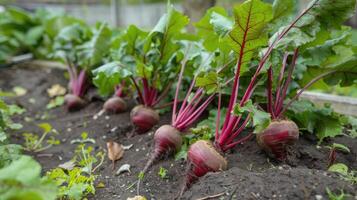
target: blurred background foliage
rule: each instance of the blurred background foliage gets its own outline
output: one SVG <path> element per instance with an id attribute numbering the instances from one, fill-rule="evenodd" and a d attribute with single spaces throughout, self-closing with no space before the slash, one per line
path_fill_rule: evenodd
<path id="1" fill-rule="evenodd" d="M 22 8 L 26 10 L 31 11 L 41 7 L 56 12 L 62 12 L 84 20 L 90 24 L 94 24 L 99 21 L 107 22 L 109 24 L 113 26 L 126 27 L 131 24 L 135 24 L 140 27 L 149 28 L 153 27 L 160 17 L 165 11 L 167 0 L 0 0 L 0 11 L 4 10 L 4 6 L 14 5 Z M 243 0 L 170 0 L 170 2 L 174 4 L 176 8 L 185 12 L 190 18 L 192 23 L 198 21 L 203 15 L 207 9 L 215 5 L 219 5 L 228 8 L 228 10 L 235 4 L 240 2 Z M 326 92 L 338 95 L 343 95 L 357 97 L 357 86 L 351 87 L 326 87 L 317 91 L 322 92 Z M 295 10 L 297 12 L 308 4 L 312 0 L 296 0 L 296 5 Z M 357 28 L 357 15 L 355 15 L 345 24 L 354 27 L 352 28 Z M 357 44 L 357 29 L 354 29 L 353 34 L 353 42 Z M 275 0 L 266 0 L 264 1 L 272 3 Z M 193 26 L 189 27 L 189 31 L 193 31 Z"/>

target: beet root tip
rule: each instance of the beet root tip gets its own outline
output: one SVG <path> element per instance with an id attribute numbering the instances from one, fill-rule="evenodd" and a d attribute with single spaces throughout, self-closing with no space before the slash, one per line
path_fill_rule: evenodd
<path id="1" fill-rule="evenodd" d="M 159 117 L 158 113 L 154 110 L 148 107 L 146 107 L 142 105 L 137 105 L 139 106 L 134 107 L 131 112 L 130 114 L 132 123 L 137 127 L 138 134 L 139 133 L 144 133 L 148 131 L 159 122 Z"/>
<path id="2" fill-rule="evenodd" d="M 68 111 L 70 111 L 70 112 L 79 110 L 85 106 L 86 104 L 86 103 L 83 99 L 76 95 L 72 94 L 67 94 L 66 96 L 65 94 L 64 100 Z"/>
<path id="3" fill-rule="evenodd" d="M 273 121 L 267 128 L 257 135 L 257 141 L 259 145 L 262 149 L 268 153 L 268 155 L 281 161 L 285 160 L 287 156 L 287 146 L 294 144 L 298 140 L 299 136 L 299 130 L 297 125 L 293 121 L 287 120 L 282 120 L 278 121 Z"/>

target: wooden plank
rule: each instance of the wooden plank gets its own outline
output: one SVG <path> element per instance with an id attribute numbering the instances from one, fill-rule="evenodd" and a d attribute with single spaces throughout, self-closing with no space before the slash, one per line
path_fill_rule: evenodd
<path id="1" fill-rule="evenodd" d="M 311 101 L 318 105 L 322 105 L 326 103 L 330 103 L 335 112 L 347 115 L 356 116 L 357 116 L 357 98 L 350 97 L 346 96 L 341 96 L 329 94 L 313 92 L 309 92 L 303 92 L 299 99 L 306 99 Z"/>

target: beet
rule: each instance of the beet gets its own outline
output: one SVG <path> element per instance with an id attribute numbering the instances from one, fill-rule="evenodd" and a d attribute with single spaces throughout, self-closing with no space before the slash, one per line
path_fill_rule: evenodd
<path id="1" fill-rule="evenodd" d="M 110 98 L 104 103 L 103 107 L 106 112 L 113 113 L 120 113 L 126 111 L 127 107 L 127 105 L 125 101 L 120 97 L 116 96 L 114 96 Z"/>
<path id="2" fill-rule="evenodd" d="M 169 153 L 173 153 L 177 151 L 181 148 L 182 143 L 182 139 L 181 134 L 177 129 L 170 125 L 164 125 L 157 129 L 157 130 L 154 135 L 154 150 L 151 156 L 142 172 L 145 173 L 153 163 L 155 161 L 160 157 L 164 155 Z"/>
<path id="3" fill-rule="evenodd" d="M 66 96 L 65 94 L 64 100 L 68 111 L 73 112 L 71 111 L 76 111 L 82 108 L 86 105 L 86 103 L 83 99 L 76 95 L 72 94 L 67 94 Z"/>
<path id="4" fill-rule="evenodd" d="M 158 124 L 159 120 L 159 116 L 158 113 L 154 110 L 148 107 L 146 107 L 142 105 L 137 105 L 139 106 L 134 107 L 131 112 L 130 114 L 132 123 L 137 127 L 138 134 L 139 133 L 144 133 L 150 130 L 154 125 Z"/>
<path id="5" fill-rule="evenodd" d="M 227 162 L 225 158 L 217 151 L 210 141 L 200 140 L 190 146 L 187 156 L 190 168 L 186 178 L 186 184 L 182 190 L 183 193 L 194 181 L 196 181 L 199 177 L 203 176 L 209 172 L 215 172 L 225 170 L 227 169 Z"/>
<path id="6" fill-rule="evenodd" d="M 278 120 L 272 122 L 267 128 L 257 135 L 257 141 L 259 145 L 267 152 L 269 156 L 276 158 L 277 160 L 284 161 L 287 156 L 287 146 L 294 144 L 298 140 L 299 136 L 299 130 L 297 125 L 293 121 L 287 120 Z"/>

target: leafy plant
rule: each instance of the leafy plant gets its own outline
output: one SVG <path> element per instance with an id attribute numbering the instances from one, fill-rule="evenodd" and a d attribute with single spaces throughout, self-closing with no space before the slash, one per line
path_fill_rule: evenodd
<path id="1" fill-rule="evenodd" d="M 46 106 L 47 109 L 51 109 L 61 106 L 65 103 L 64 101 L 64 97 L 62 96 L 59 96 L 55 97 L 56 98 L 50 100 L 50 101 Z"/>
<path id="2" fill-rule="evenodd" d="M 69 82 L 69 88 L 70 94 L 65 96 L 65 101 L 69 110 L 75 110 L 79 109 L 85 105 L 85 103 L 82 99 L 88 88 L 90 83 L 88 78 L 92 69 L 102 64 L 103 58 L 109 53 L 110 40 L 112 33 L 106 24 L 102 24 L 93 30 L 87 25 L 76 20 L 75 20 L 60 31 L 55 38 L 55 41 L 53 45 L 54 51 L 53 57 L 61 60 L 66 63 L 70 79 Z"/>
<path id="3" fill-rule="evenodd" d="M 0 168 L 4 167 L 11 163 L 14 160 L 18 159 L 21 154 L 22 147 L 20 145 L 14 144 L 10 144 L 8 140 L 8 137 L 6 132 L 12 129 L 18 129 L 23 128 L 21 124 L 14 123 L 10 118 L 12 115 L 24 112 L 24 110 L 14 105 L 7 105 L 2 99 L 0 95 Z"/>
<path id="4" fill-rule="evenodd" d="M 68 169 L 56 168 L 48 172 L 46 176 L 50 179 L 56 182 L 56 184 L 59 188 L 59 198 L 64 199 L 68 198 L 78 200 L 84 197 L 89 194 L 95 194 L 95 189 L 94 182 L 97 176 L 94 174 L 95 170 L 99 168 L 103 163 L 105 155 L 102 151 L 94 152 L 91 146 L 86 147 L 84 143 L 77 146 L 73 160 L 75 165 L 72 169 Z"/>
<path id="5" fill-rule="evenodd" d="M 341 189 L 339 193 L 339 194 L 334 193 L 328 188 L 326 188 L 326 191 L 328 195 L 329 200 L 344 200 L 350 195 L 343 193 L 345 192 Z"/>
<path id="6" fill-rule="evenodd" d="M 353 184 L 357 184 L 357 172 L 353 170 L 349 170 L 348 166 L 342 163 L 336 163 L 338 164 L 333 164 L 333 165 L 329 167 L 328 171 L 335 172 L 339 174 L 340 174 L 341 178 L 347 181 L 352 183 Z"/>
<path id="7" fill-rule="evenodd" d="M 300 100 L 295 102 L 291 104 L 290 109 L 287 111 L 286 116 L 293 120 L 297 123 L 301 130 L 311 133 L 315 134 L 319 140 L 320 144 L 325 138 L 330 137 L 334 137 L 343 134 L 343 128 L 344 122 L 340 115 L 336 113 L 327 105 L 321 108 L 316 107 L 312 102 L 304 100 Z"/>
<path id="8" fill-rule="evenodd" d="M 160 177 L 160 178 L 165 179 L 167 175 L 167 172 L 168 170 L 162 167 L 160 167 L 158 174 Z"/>
<path id="9" fill-rule="evenodd" d="M 347 153 L 350 153 L 350 149 L 344 145 L 342 144 L 334 143 L 330 146 L 326 146 L 330 149 L 329 158 L 328 167 L 329 167 L 334 164 L 334 163 L 336 159 L 336 152 L 339 151 Z"/>
<path id="10" fill-rule="evenodd" d="M 22 199 L 45 200 L 55 200 L 57 195 L 57 188 L 54 182 L 46 177 L 41 177 L 41 168 L 40 164 L 28 156 L 22 156 L 16 160 L 11 162 L 11 164 L 1 169 L 0 170 L 0 195 L 1 199 Z"/>
<path id="11" fill-rule="evenodd" d="M 47 123 L 42 123 L 37 125 L 43 130 L 43 132 L 40 138 L 37 134 L 29 133 L 24 133 L 23 135 L 25 140 L 24 145 L 24 150 L 29 151 L 38 152 L 43 151 L 47 149 L 52 147 L 54 145 L 59 145 L 60 141 L 56 139 L 53 135 L 57 135 L 58 133 L 56 129 L 53 129 L 51 125 Z M 48 139 L 47 138 L 48 134 L 52 134 Z M 46 141 L 46 145 L 43 144 L 44 141 Z"/>
<path id="12" fill-rule="evenodd" d="M 10 61 L 12 57 L 23 53 L 27 53 L 31 52 L 36 58 L 47 58 L 52 51 L 53 38 L 47 33 L 46 26 L 51 23 L 53 18 L 57 18 L 64 17 L 63 13 L 59 13 L 42 9 L 38 9 L 34 12 L 29 12 L 17 7 L 12 7 L 8 6 L 0 15 L 0 61 L 1 63 Z"/>

